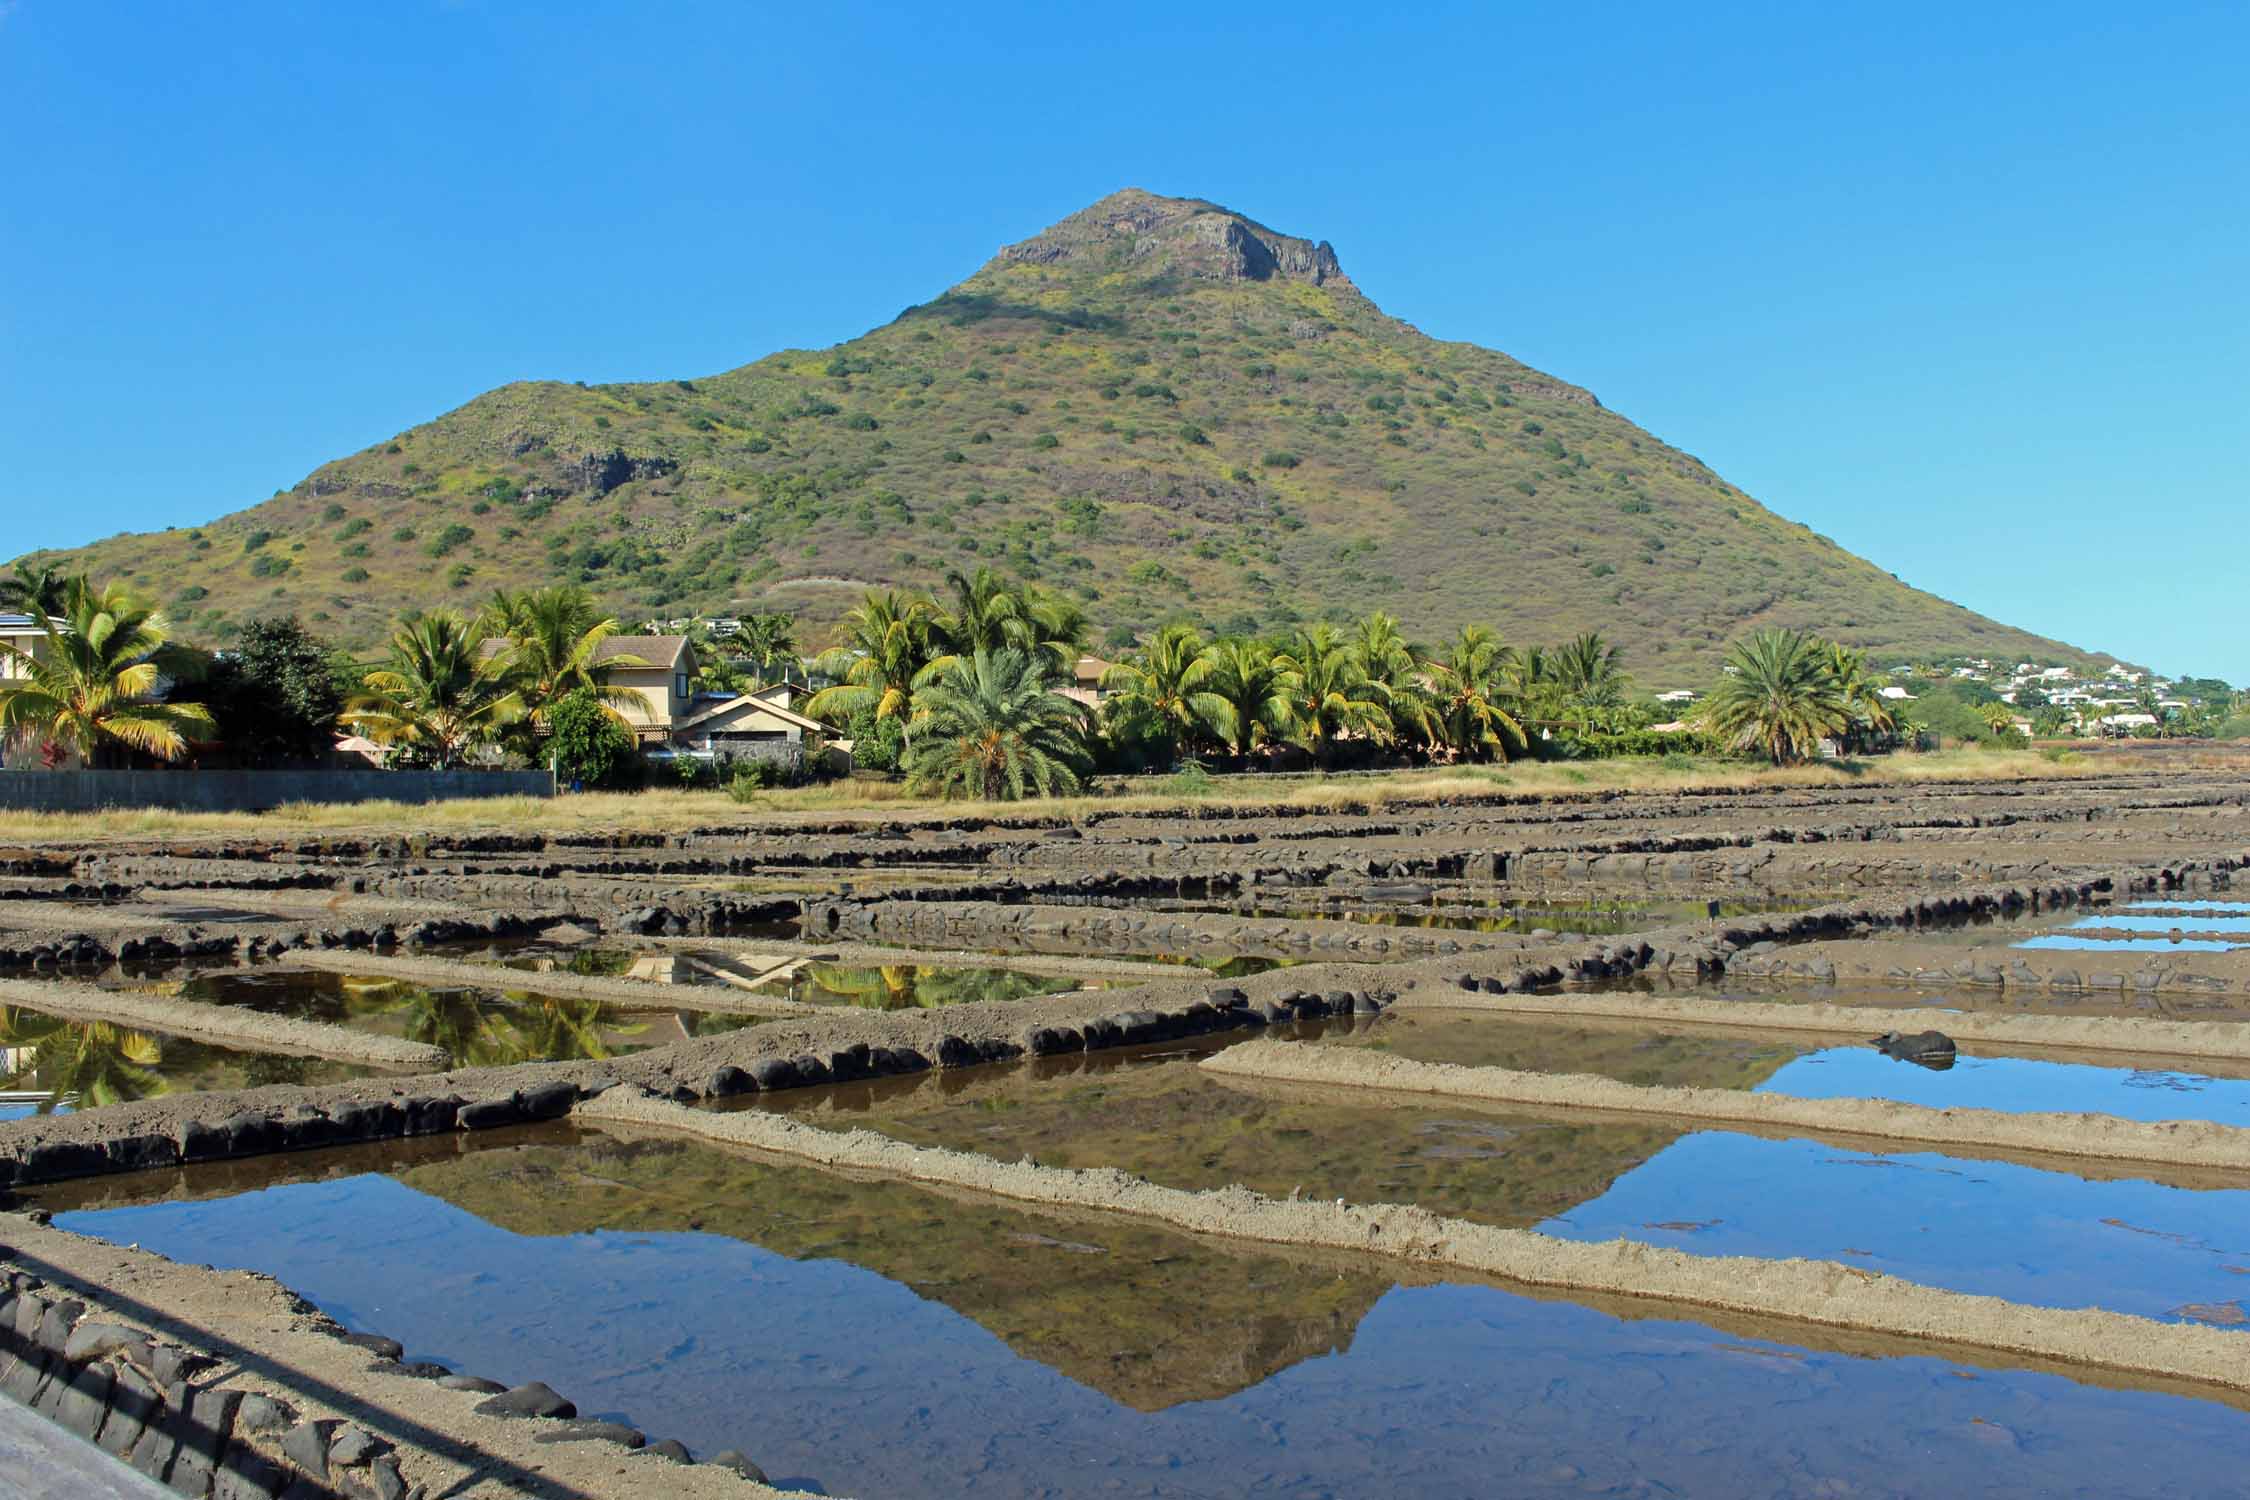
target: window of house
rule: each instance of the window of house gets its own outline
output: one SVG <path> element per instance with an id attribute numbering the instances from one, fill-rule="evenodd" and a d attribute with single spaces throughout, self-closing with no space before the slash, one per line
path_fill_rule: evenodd
<path id="1" fill-rule="evenodd" d="M 687 696 L 688 692 L 689 676 L 683 672 L 675 676 L 675 695 L 683 698 Z"/>

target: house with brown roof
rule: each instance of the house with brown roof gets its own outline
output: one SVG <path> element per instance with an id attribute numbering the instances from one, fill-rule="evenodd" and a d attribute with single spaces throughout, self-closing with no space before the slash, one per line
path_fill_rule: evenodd
<path id="1" fill-rule="evenodd" d="M 608 684 L 632 695 L 613 704 L 632 730 L 637 742 L 645 748 L 667 744 L 680 723 L 691 715 L 694 698 L 691 685 L 697 669 L 693 646 L 685 635 L 614 635 L 601 642 L 595 653 L 594 664 L 608 666 Z"/>

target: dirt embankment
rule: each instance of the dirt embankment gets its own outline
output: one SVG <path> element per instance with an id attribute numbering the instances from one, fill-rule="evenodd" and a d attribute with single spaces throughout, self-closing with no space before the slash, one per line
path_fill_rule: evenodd
<path id="1" fill-rule="evenodd" d="M 1889 1031 L 1941 1030 L 1961 1041 L 2129 1056 L 2209 1060 L 2250 1060 L 2250 1027 L 2236 1021 L 2180 1021 L 2133 1017 L 2061 1016 L 1983 1013 L 1932 1007 L 1898 1008 L 1571 991 L 1493 995 L 1422 988 L 1401 997 L 1401 1008 L 1477 1012 L 1523 1018 L 1607 1019 L 1649 1026 L 1714 1028 L 1769 1033 L 1807 1033 L 1863 1039 Z"/>
<path id="2" fill-rule="evenodd" d="M 106 1021 L 141 1030 L 248 1050 L 327 1059 L 393 1069 L 429 1070 L 444 1067 L 448 1055 L 439 1047 L 386 1035 L 262 1013 L 248 1008 L 101 989 L 89 985 L 0 979 L 0 1002 L 67 1019 Z"/>
<path id="3" fill-rule="evenodd" d="M 2133 994 L 2178 993 L 2220 995 L 2250 993 L 2250 953 L 2164 950 L 2023 949 L 1997 945 L 1964 946 L 1900 939 L 1876 942 L 1815 942 L 1783 950 L 1738 953 L 1728 959 L 1727 972 L 1751 978 L 1808 979 L 1823 983 L 1862 982 L 1919 985 L 1962 985 L 2047 991 Z"/>
<path id="4" fill-rule="evenodd" d="M 1223 1076 L 1352 1090 L 1370 1090 L 1472 1103 L 1628 1115 L 1966 1148 L 1991 1152 L 2061 1156 L 2250 1170 L 2250 1130 L 2198 1121 L 2135 1122 L 2108 1115 L 1931 1108 L 1876 1099 L 1810 1099 L 1729 1089 L 1633 1085 L 1598 1076 L 1542 1073 L 1422 1062 L 1364 1049 L 1308 1047 L 1251 1041 L 1203 1061 L 1204 1069 Z"/>
<path id="5" fill-rule="evenodd" d="M 1629 1241 L 1587 1244 L 1445 1218 L 1412 1206 L 1275 1200 L 1239 1187 L 1199 1192 L 1162 1187 L 1113 1169 L 1083 1170 L 1001 1163 L 982 1156 L 906 1144 L 864 1131 L 830 1132 L 773 1114 L 699 1112 L 644 1094 L 616 1090 L 581 1106 L 577 1117 L 590 1124 L 664 1131 L 841 1170 L 953 1186 L 1012 1200 L 1131 1215 L 1202 1234 L 1386 1255 L 1422 1266 L 1452 1267 L 1531 1286 L 1618 1294 L 1958 1344 L 2238 1389 L 2250 1388 L 2240 1334 L 2092 1309 L 2050 1309 L 1932 1288 L 1832 1262 L 1698 1256 Z"/>

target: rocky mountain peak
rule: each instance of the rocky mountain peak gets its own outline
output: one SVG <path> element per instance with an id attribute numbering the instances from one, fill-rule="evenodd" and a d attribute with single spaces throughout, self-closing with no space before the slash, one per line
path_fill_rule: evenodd
<path id="1" fill-rule="evenodd" d="M 987 270 L 1020 263 L 1152 277 L 1167 274 L 1217 281 L 1295 280 L 1317 286 L 1350 285 L 1330 244 L 1280 234 L 1250 219 L 1206 200 L 1164 197 L 1138 189 L 1126 189 L 1104 198 L 1029 239 L 1002 248 Z"/>

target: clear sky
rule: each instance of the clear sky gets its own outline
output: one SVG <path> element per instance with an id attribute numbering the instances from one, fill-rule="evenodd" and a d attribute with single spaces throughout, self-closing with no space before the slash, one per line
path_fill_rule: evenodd
<path id="1" fill-rule="evenodd" d="M 1435 335 L 1492 345 L 1578 384 L 1767 502 L 1907 579 L 1993 616 L 2170 669 L 2249 679 L 2250 112 L 2241 95 L 2250 10 L 2238 5 L 1424 5 L 891 7 L 601 0 L 387 0 L 381 5 L 0 0 L 0 554 L 212 518 L 510 378 L 685 378 L 857 334 L 969 273 L 996 249 L 1123 185 L 1215 199 L 1287 232 L 1333 240 L 1347 272 L 1386 309 Z"/>

